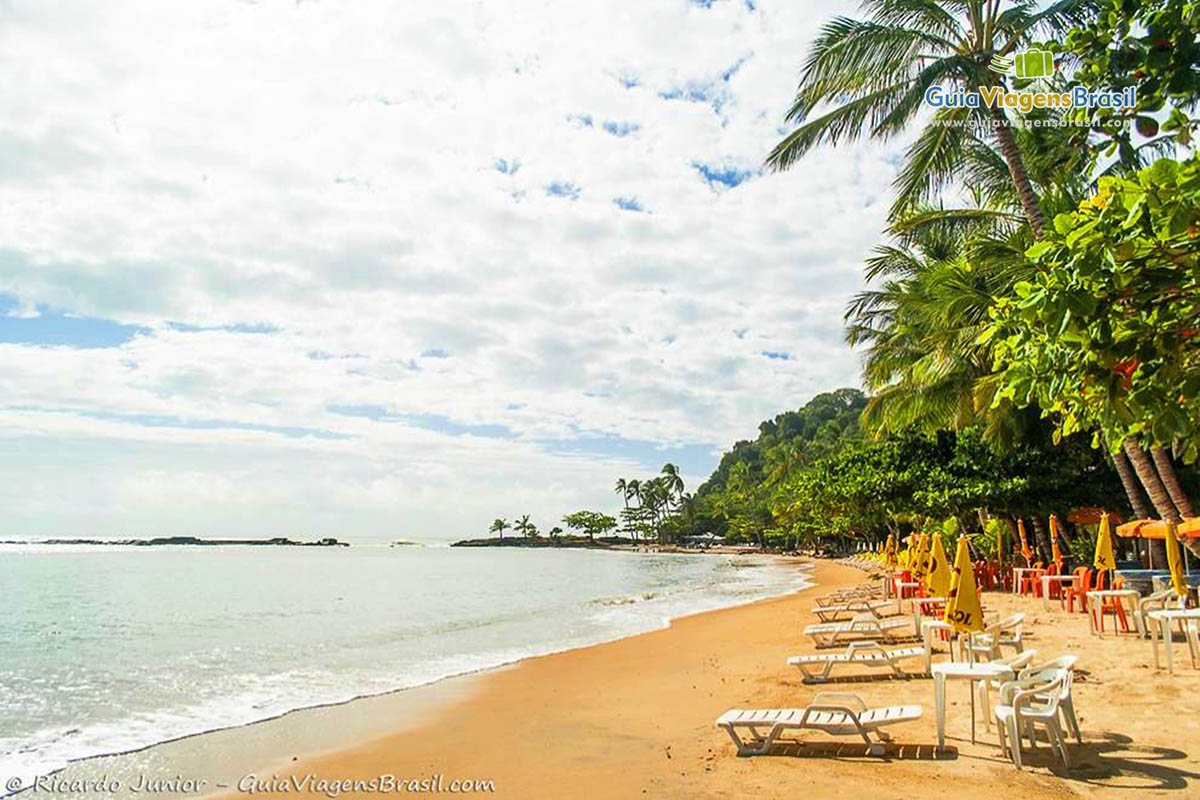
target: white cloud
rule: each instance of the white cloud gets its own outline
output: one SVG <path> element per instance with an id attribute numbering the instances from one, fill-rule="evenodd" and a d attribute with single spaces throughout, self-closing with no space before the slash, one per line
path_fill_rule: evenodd
<path id="1" fill-rule="evenodd" d="M 38 305 L 152 328 L 118 348 L 83 350 L 0 344 L 0 469 L 7 487 L 5 532 L 93 531 L 252 533 L 293 529 L 332 535 L 384 535 L 386 531 L 471 532 L 498 514 L 534 513 L 545 521 L 578 505 L 617 505 L 610 483 L 643 467 L 618 457 L 565 456 L 553 444 L 590 432 L 667 445 L 727 444 L 753 433 L 758 421 L 857 378 L 855 358 L 840 342 L 840 313 L 883 218 L 895 149 L 869 145 L 814 155 L 787 175 L 758 175 L 731 189 L 705 181 L 697 167 L 756 171 L 775 140 L 807 45 L 825 18 L 852 10 L 842 3 L 760 3 L 752 14 L 742 2 L 535 3 L 243 2 L 178 4 L 115 1 L 101 4 L 33 2 L 0 6 L 0 67 L 24 76 L 0 98 L 0 292 L 14 295 L 25 312 Z M 395 415 L 437 415 L 459 426 L 504 426 L 512 438 L 462 435 L 331 413 L 328 406 L 382 406 Z M 172 329 L 169 320 L 197 326 L 268 325 L 275 333 Z M 546 192 L 553 182 L 577 186 L 575 200 Z M 619 208 L 617 198 L 634 198 L 646 214 Z M 764 358 L 763 351 L 793 353 L 794 360 Z"/>

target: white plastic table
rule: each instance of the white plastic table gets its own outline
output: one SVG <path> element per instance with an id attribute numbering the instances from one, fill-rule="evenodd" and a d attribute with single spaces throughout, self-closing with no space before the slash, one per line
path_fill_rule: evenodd
<path id="1" fill-rule="evenodd" d="M 1160 636 L 1164 639 L 1168 672 L 1173 676 L 1173 637 L 1171 628 L 1174 621 L 1189 620 L 1200 620 L 1200 609 L 1167 609 L 1147 612 L 1147 618 L 1151 633 L 1151 638 L 1156 669 L 1160 667 L 1158 652 L 1158 640 Z M 1194 646 L 1189 638 L 1189 648 Z M 1196 657 L 1194 651 L 1191 656 Z"/>
<path id="2" fill-rule="evenodd" d="M 1140 593 L 1132 589 L 1122 589 L 1118 590 L 1098 590 L 1086 592 L 1092 634 L 1102 637 L 1102 621 L 1101 616 L 1102 600 L 1107 599 L 1114 599 L 1126 606 L 1134 620 L 1134 627 L 1140 635 L 1144 633 L 1138 607 L 1139 601 L 1141 597 Z M 1116 631 L 1117 615 L 1114 610 L 1114 631 Z"/>
<path id="3" fill-rule="evenodd" d="M 943 615 L 946 599 L 941 597 L 924 597 L 911 599 L 915 627 L 919 632 L 925 619 L 940 619 Z"/>
<path id="4" fill-rule="evenodd" d="M 1063 589 L 1070 585 L 1075 584 L 1079 576 L 1071 575 L 1045 575 L 1041 577 L 1043 601 L 1043 607 L 1049 610 L 1050 588 L 1053 583 L 1060 583 L 1060 596 Z"/>
<path id="5" fill-rule="evenodd" d="M 944 750 L 946 703 L 946 681 L 954 679 L 970 681 L 972 712 L 971 741 L 975 744 L 975 682 L 998 680 L 1003 681 L 1015 679 L 1015 671 L 1007 665 L 990 662 L 975 663 L 959 662 L 948 662 L 934 665 L 931 670 L 934 679 L 935 705 L 937 719 L 938 745 L 939 751 Z"/>
<path id="6" fill-rule="evenodd" d="M 920 627 L 920 633 L 925 651 L 925 672 L 932 673 L 932 660 L 934 639 L 945 633 L 945 639 L 947 643 L 949 658 L 952 663 L 955 659 L 954 652 L 954 641 L 955 631 L 953 625 L 942 620 L 924 619 Z"/>
<path id="7" fill-rule="evenodd" d="M 1042 568 L 1027 567 L 1025 568 L 1013 568 L 1013 582 L 1012 593 L 1015 595 L 1020 593 L 1020 587 L 1025 573 L 1044 573 L 1046 569 Z"/>

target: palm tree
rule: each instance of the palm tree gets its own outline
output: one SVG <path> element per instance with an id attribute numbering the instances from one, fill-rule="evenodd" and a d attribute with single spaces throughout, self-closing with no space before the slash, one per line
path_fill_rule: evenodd
<path id="1" fill-rule="evenodd" d="M 816 146 L 860 138 L 887 139 L 902 133 L 925 106 L 926 90 L 937 87 L 950 92 L 1003 86 L 1003 77 L 988 68 L 993 56 L 1005 56 L 1041 37 L 1055 37 L 1090 14 L 1090 0 L 1059 0 L 1041 11 L 1034 0 L 863 0 L 868 20 L 839 17 L 824 25 L 806 61 L 787 120 L 801 124 L 772 150 L 766 162 L 773 170 L 785 170 Z M 939 109 L 908 150 L 905 164 L 895 182 L 899 194 L 892 212 L 896 215 L 935 194 L 956 178 L 967 153 L 981 144 L 970 124 L 988 124 L 1018 196 L 1022 210 L 1036 236 L 1041 239 L 1046 223 L 1026 163 L 1003 109 L 981 106 Z M 834 108 L 812 119 L 815 110 L 829 104 Z"/>
<path id="2" fill-rule="evenodd" d="M 510 527 L 507 521 L 502 518 L 498 518 L 493 521 L 488 532 L 497 533 L 502 540 L 504 531 Z"/>
<path id="3" fill-rule="evenodd" d="M 670 462 L 663 465 L 661 472 L 665 486 L 670 496 L 681 495 L 684 490 L 684 482 L 679 474 L 678 467 Z"/>
<path id="4" fill-rule="evenodd" d="M 622 497 L 624 503 L 624 507 L 628 508 L 629 495 L 627 490 L 628 486 L 627 481 L 623 478 L 618 478 L 614 488 L 614 491 Z"/>
<path id="5" fill-rule="evenodd" d="M 854 296 L 846 312 L 848 343 L 864 350 L 862 365 L 863 381 L 872 394 L 862 415 L 864 427 L 875 433 L 899 432 L 914 426 L 928 431 L 957 429 L 983 421 L 990 440 L 1009 438 L 1023 421 L 1007 407 L 992 409 L 994 389 L 987 379 L 993 372 L 991 348 L 978 339 L 990 323 L 989 310 L 996 296 L 1008 293 L 1013 283 L 1028 274 L 1023 252 L 1029 242 L 1026 234 L 1004 212 L 991 208 L 958 209 L 919 208 L 893 225 L 894 244 L 878 247 L 867 263 L 866 278 L 877 285 Z"/>
<path id="6" fill-rule="evenodd" d="M 530 516 L 525 514 L 512 525 L 513 529 L 519 532 L 523 535 L 528 536 L 530 529 L 534 527 L 530 520 Z"/>

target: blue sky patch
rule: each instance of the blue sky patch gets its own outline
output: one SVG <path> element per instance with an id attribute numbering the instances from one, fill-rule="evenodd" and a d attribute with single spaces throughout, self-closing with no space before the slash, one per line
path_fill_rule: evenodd
<path id="1" fill-rule="evenodd" d="M 511 159 L 497 158 L 493 165 L 494 169 L 506 175 L 514 175 L 521 168 L 521 162 L 517 159 Z"/>
<path id="2" fill-rule="evenodd" d="M 92 349 L 117 347 L 140 335 L 152 335 L 152 330 L 142 326 L 121 323 L 110 319 L 71 315 L 41 305 L 37 306 L 38 317 L 11 316 L 11 312 L 20 307 L 19 301 L 10 295 L 0 295 L 0 343 L 45 346 L 62 346 L 83 349 Z"/>
<path id="3" fill-rule="evenodd" d="M 621 209 L 626 211 L 641 212 L 645 212 L 645 209 L 635 196 L 619 196 L 612 199 L 613 203 Z"/>
<path id="4" fill-rule="evenodd" d="M 618 82 L 626 89 L 631 89 L 640 85 L 640 75 L 632 70 L 623 70 L 617 77 Z"/>
<path id="5" fill-rule="evenodd" d="M 421 358 L 432 358 L 443 359 L 448 358 L 449 354 L 446 350 L 439 348 L 426 349 L 421 354 Z"/>
<path id="6" fill-rule="evenodd" d="M 203 430 L 234 430 L 272 433 L 291 438 L 314 438 L 332 440 L 344 440 L 352 438 L 347 434 L 322 429 L 293 426 L 280 426 L 223 419 L 189 419 L 171 415 L 124 413 L 117 412 L 62 409 L 31 408 L 27 409 L 14 409 L 63 414 L 72 414 L 86 418 L 152 428 L 169 428 Z"/>
<path id="7" fill-rule="evenodd" d="M 546 192 L 549 196 L 564 197 L 574 200 L 580 196 L 582 189 L 572 182 L 566 181 L 556 181 L 547 185 Z"/>
<path id="8" fill-rule="evenodd" d="M 166 328 L 181 332 L 208 332 L 215 331 L 248 334 L 269 334 L 281 332 L 282 329 L 277 326 L 266 323 L 239 323 L 224 325 L 200 325 L 178 322 L 166 322 Z"/>
<path id="9" fill-rule="evenodd" d="M 790 361 L 795 360 L 795 356 L 791 353 L 784 351 L 762 351 L 760 355 L 772 360 L 779 360 Z"/>
<path id="10" fill-rule="evenodd" d="M 327 411 L 344 416 L 364 418 L 380 422 L 401 423 L 454 436 L 470 435 L 488 438 L 500 438 L 509 439 L 516 438 L 516 434 L 506 426 L 494 424 L 474 424 L 457 422 L 443 415 L 427 413 L 401 414 L 391 413 L 385 406 L 367 404 L 357 405 L 329 405 Z"/>
<path id="11" fill-rule="evenodd" d="M 720 457 L 717 445 L 707 443 L 664 446 L 651 441 L 628 439 L 618 436 L 589 435 L 567 440 L 549 440 L 539 442 L 545 450 L 556 454 L 636 460 L 649 477 L 659 473 L 664 463 L 673 463 L 685 474 L 707 476 L 716 467 Z M 686 491 L 694 492 L 697 486 L 686 486 Z M 626 475 L 627 478 L 644 477 L 639 475 Z"/>
<path id="12" fill-rule="evenodd" d="M 577 127 L 593 127 L 594 123 L 594 119 L 591 115 L 585 114 L 571 114 L 566 118 L 569 123 Z"/>
<path id="13" fill-rule="evenodd" d="M 606 121 L 602 123 L 602 129 L 609 134 L 619 137 L 624 137 L 636 132 L 640 129 L 640 124 L 631 122 Z"/>
<path id="14" fill-rule="evenodd" d="M 752 170 L 742 170 L 732 166 L 715 166 L 699 162 L 693 162 L 692 165 L 699 173 L 711 188 L 716 189 L 720 187 L 733 188 L 756 175 L 758 171 Z"/>

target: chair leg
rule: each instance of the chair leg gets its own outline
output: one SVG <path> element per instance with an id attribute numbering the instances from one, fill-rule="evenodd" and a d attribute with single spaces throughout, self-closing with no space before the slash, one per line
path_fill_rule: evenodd
<path id="1" fill-rule="evenodd" d="M 1056 716 L 1046 719 L 1046 726 L 1050 737 L 1061 758 L 1066 769 L 1070 769 L 1070 761 L 1065 744 L 1065 738 Z"/>
<path id="2" fill-rule="evenodd" d="M 1068 697 L 1060 702 L 1060 708 L 1079 744 L 1082 744 L 1082 736 L 1073 706 L 1073 699 Z"/>
<path id="3" fill-rule="evenodd" d="M 1023 769 L 1021 754 L 1021 741 L 1019 732 L 1019 722 L 1015 713 L 1008 721 L 1009 726 L 1010 748 L 1015 767 L 1019 770 Z"/>

